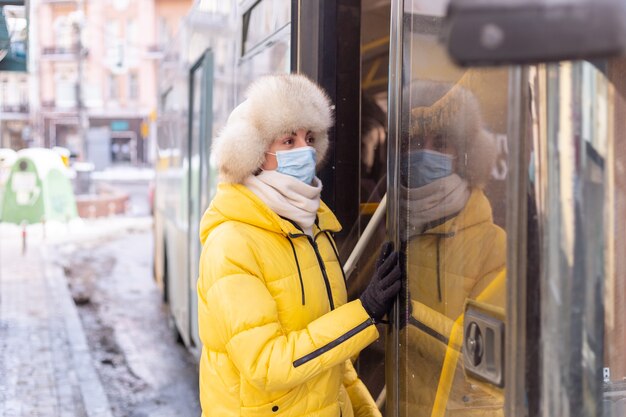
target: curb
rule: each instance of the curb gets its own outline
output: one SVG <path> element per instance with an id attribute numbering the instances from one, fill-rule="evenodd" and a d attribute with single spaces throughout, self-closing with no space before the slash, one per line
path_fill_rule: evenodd
<path id="1" fill-rule="evenodd" d="M 57 301 L 64 318 L 69 344 L 72 356 L 72 365 L 76 373 L 85 410 L 88 417 L 113 417 L 108 399 L 95 369 L 78 312 L 67 287 L 67 282 L 60 267 L 51 263 L 47 248 L 44 243 L 40 249 L 45 266 L 45 277 L 53 298 Z"/>

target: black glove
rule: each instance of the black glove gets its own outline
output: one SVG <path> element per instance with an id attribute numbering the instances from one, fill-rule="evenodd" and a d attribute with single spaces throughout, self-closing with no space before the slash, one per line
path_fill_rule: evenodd
<path id="1" fill-rule="evenodd" d="M 380 255 L 376 263 L 376 270 L 369 284 L 360 297 L 361 302 L 366 311 L 375 321 L 379 321 L 391 308 L 395 298 L 401 287 L 401 283 L 402 271 L 399 262 L 399 256 L 398 252 L 393 251 L 393 243 L 387 241 L 382 247 Z"/>

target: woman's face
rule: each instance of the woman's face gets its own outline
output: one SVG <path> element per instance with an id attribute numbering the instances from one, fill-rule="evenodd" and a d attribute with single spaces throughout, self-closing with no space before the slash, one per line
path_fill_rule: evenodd
<path id="1" fill-rule="evenodd" d="M 450 155 L 456 157 L 457 155 L 456 149 L 452 146 L 440 135 L 435 135 L 431 134 L 429 135 L 425 135 L 419 139 L 416 143 L 416 149 L 422 149 L 431 150 Z"/>
<path id="2" fill-rule="evenodd" d="M 453 157 L 453 172 L 457 172 L 456 167 L 458 154 L 456 148 L 452 146 L 440 135 L 426 135 L 417 142 L 416 148 L 419 149 L 430 150 L 449 155 Z"/>
<path id="3" fill-rule="evenodd" d="M 277 162 L 275 154 L 278 151 L 285 151 L 307 146 L 313 146 L 315 139 L 312 135 L 311 132 L 304 129 L 300 129 L 290 134 L 282 136 L 274 140 L 265 154 L 265 160 L 262 166 L 262 170 L 275 170 L 277 167 Z"/>

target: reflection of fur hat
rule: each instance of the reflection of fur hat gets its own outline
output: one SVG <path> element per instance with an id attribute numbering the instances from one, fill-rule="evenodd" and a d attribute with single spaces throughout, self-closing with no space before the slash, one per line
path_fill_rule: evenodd
<path id="1" fill-rule="evenodd" d="M 259 169 L 265 160 L 265 153 L 273 141 L 283 135 L 302 129 L 312 132 L 315 139 L 313 146 L 316 150 L 318 167 L 324 158 L 328 147 L 328 130 L 332 125 L 331 102 L 325 92 L 316 84 L 303 75 L 293 74 L 264 76 L 251 85 L 246 94 L 247 99 L 233 110 L 225 126 L 216 139 L 212 149 L 222 180 L 228 182 L 239 183 Z"/>
<path id="2" fill-rule="evenodd" d="M 449 145 L 455 148 L 457 152 L 456 174 L 467 180 L 471 186 L 483 187 L 488 181 L 497 155 L 497 151 L 494 136 L 484 128 L 478 101 L 470 91 L 458 86 L 454 86 L 444 95 L 431 105 L 427 107 L 414 107 L 411 112 L 411 142 L 417 141 L 419 137 L 428 136 L 440 136 Z"/>

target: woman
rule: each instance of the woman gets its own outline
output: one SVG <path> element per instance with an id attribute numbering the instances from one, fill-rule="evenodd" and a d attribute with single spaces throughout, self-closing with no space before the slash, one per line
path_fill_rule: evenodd
<path id="1" fill-rule="evenodd" d="M 374 323 L 386 314 L 400 288 L 401 274 L 397 254 L 386 244 L 379 259 L 379 267 L 360 299 L 346 303 L 346 288 L 332 234 L 341 230 L 337 219 L 320 199 L 322 185 L 314 170 L 324 159 L 328 145 L 327 131 L 332 125 L 331 104 L 325 93 L 315 84 L 302 75 L 265 76 L 250 87 L 246 100 L 233 111 L 214 145 L 213 153 L 221 178 L 217 193 L 202 219 L 200 236 L 203 244 L 198 282 L 199 328 L 203 349 L 200 364 L 200 393 L 203 417 L 216 416 L 380 416 L 371 396 L 357 376 L 350 359 L 379 336 Z"/>
<path id="2" fill-rule="evenodd" d="M 469 416 L 494 417 L 503 415 L 503 397 L 498 389 L 475 379 L 467 380 L 460 360 L 444 361 L 450 355 L 448 347 L 459 352 L 461 348 L 457 343 L 462 326 L 454 327 L 454 322 L 462 319 L 467 302 L 502 317 L 504 313 L 504 281 L 506 261 L 506 232 L 493 222 L 491 205 L 483 190 L 489 179 L 496 155 L 494 139 L 484 128 L 477 100 L 470 91 L 457 86 L 433 84 L 423 89 L 421 97 L 440 96 L 431 105 L 415 107 L 412 111 L 409 151 L 403 163 L 402 211 L 407 222 L 405 230 L 408 283 L 411 299 L 411 314 L 405 334 L 409 350 L 400 367 L 408 384 L 405 406 L 411 416 L 431 416 L 434 409 L 444 409 L 446 416 L 462 417 Z"/>

